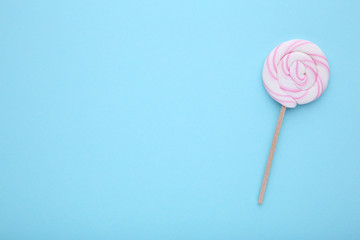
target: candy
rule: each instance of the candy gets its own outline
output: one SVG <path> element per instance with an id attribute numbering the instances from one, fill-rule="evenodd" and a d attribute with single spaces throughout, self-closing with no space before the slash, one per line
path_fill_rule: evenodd
<path id="1" fill-rule="evenodd" d="M 286 108 L 294 108 L 299 104 L 304 104 L 312 102 L 322 95 L 327 86 L 329 78 L 329 67 L 327 59 L 324 54 L 318 46 L 311 42 L 303 40 L 291 40 L 281 44 L 272 51 L 267 58 L 264 64 L 263 71 L 263 81 L 265 88 L 271 97 L 282 105 L 268 159 L 262 184 L 259 197 L 258 203 L 262 204 L 273 158 L 282 122 L 285 114 Z"/>
<path id="2" fill-rule="evenodd" d="M 263 71 L 263 82 L 266 90 L 272 98 L 284 106 L 290 108 L 295 108 L 299 104 L 304 104 L 309 103 L 315 100 L 323 93 L 327 86 L 329 77 L 329 67 L 327 59 L 321 49 L 313 43 L 305 40 L 291 40 L 281 44 L 272 51 L 267 58 L 264 64 Z"/>

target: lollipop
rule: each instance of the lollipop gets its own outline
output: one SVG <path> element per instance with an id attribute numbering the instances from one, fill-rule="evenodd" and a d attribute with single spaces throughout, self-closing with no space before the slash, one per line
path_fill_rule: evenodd
<path id="1" fill-rule="evenodd" d="M 296 40 L 298 39 L 285 42 L 276 47 L 268 56 L 264 64 L 262 77 L 265 88 L 271 97 L 282 105 L 269 155 L 261 189 L 258 203 L 262 204 L 269 174 L 274 153 L 282 122 L 286 108 L 294 108 L 299 104 L 304 104 L 309 103 L 317 99 L 323 93 L 327 86 L 329 77 L 329 67 L 327 59 L 321 49 L 313 43 L 305 40 Z"/>

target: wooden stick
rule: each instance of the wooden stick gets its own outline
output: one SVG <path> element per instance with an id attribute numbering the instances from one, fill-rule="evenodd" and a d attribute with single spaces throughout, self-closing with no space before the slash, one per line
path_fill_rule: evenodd
<path id="1" fill-rule="evenodd" d="M 268 159 L 267 163 L 263 180 L 260 192 L 258 203 L 261 204 L 263 203 L 264 196 L 266 188 L 269 175 L 272 162 L 276 146 L 282 123 L 285 113 L 286 107 L 282 105 L 281 109 L 276 127 L 275 132 L 272 143 Z"/>

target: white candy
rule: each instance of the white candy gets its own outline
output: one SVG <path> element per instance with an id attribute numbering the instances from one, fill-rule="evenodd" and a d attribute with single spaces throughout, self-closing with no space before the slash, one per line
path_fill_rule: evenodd
<path id="1" fill-rule="evenodd" d="M 265 62 L 263 69 L 263 82 L 266 89 L 270 96 L 284 106 L 290 108 L 295 108 L 299 104 L 305 104 L 313 101 L 316 99 L 323 93 L 327 86 L 329 77 L 329 67 L 328 62 L 324 54 L 318 46 L 311 42 L 303 40 L 291 40 L 281 44 L 270 53 Z"/>

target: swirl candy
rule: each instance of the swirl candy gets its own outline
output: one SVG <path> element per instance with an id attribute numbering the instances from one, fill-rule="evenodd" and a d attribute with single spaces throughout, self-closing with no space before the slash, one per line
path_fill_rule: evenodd
<path id="1" fill-rule="evenodd" d="M 329 77 L 329 69 L 328 62 L 324 54 L 318 46 L 311 42 L 303 40 L 291 40 L 281 44 L 270 53 L 265 62 L 263 69 L 263 82 L 266 89 L 270 96 L 284 106 L 290 108 L 295 108 L 299 104 L 305 104 L 314 101 L 323 93 L 327 86 Z"/>
<path id="2" fill-rule="evenodd" d="M 271 97 L 282 105 L 276 128 L 267 163 L 259 197 L 259 205 L 263 202 L 267 182 L 276 145 L 286 108 L 294 108 L 299 104 L 304 104 L 312 102 L 322 95 L 327 86 L 329 77 L 329 67 L 327 59 L 324 54 L 318 46 L 311 42 L 303 40 L 290 40 L 279 45 L 269 54 L 264 64 L 262 77 L 265 88 Z"/>

